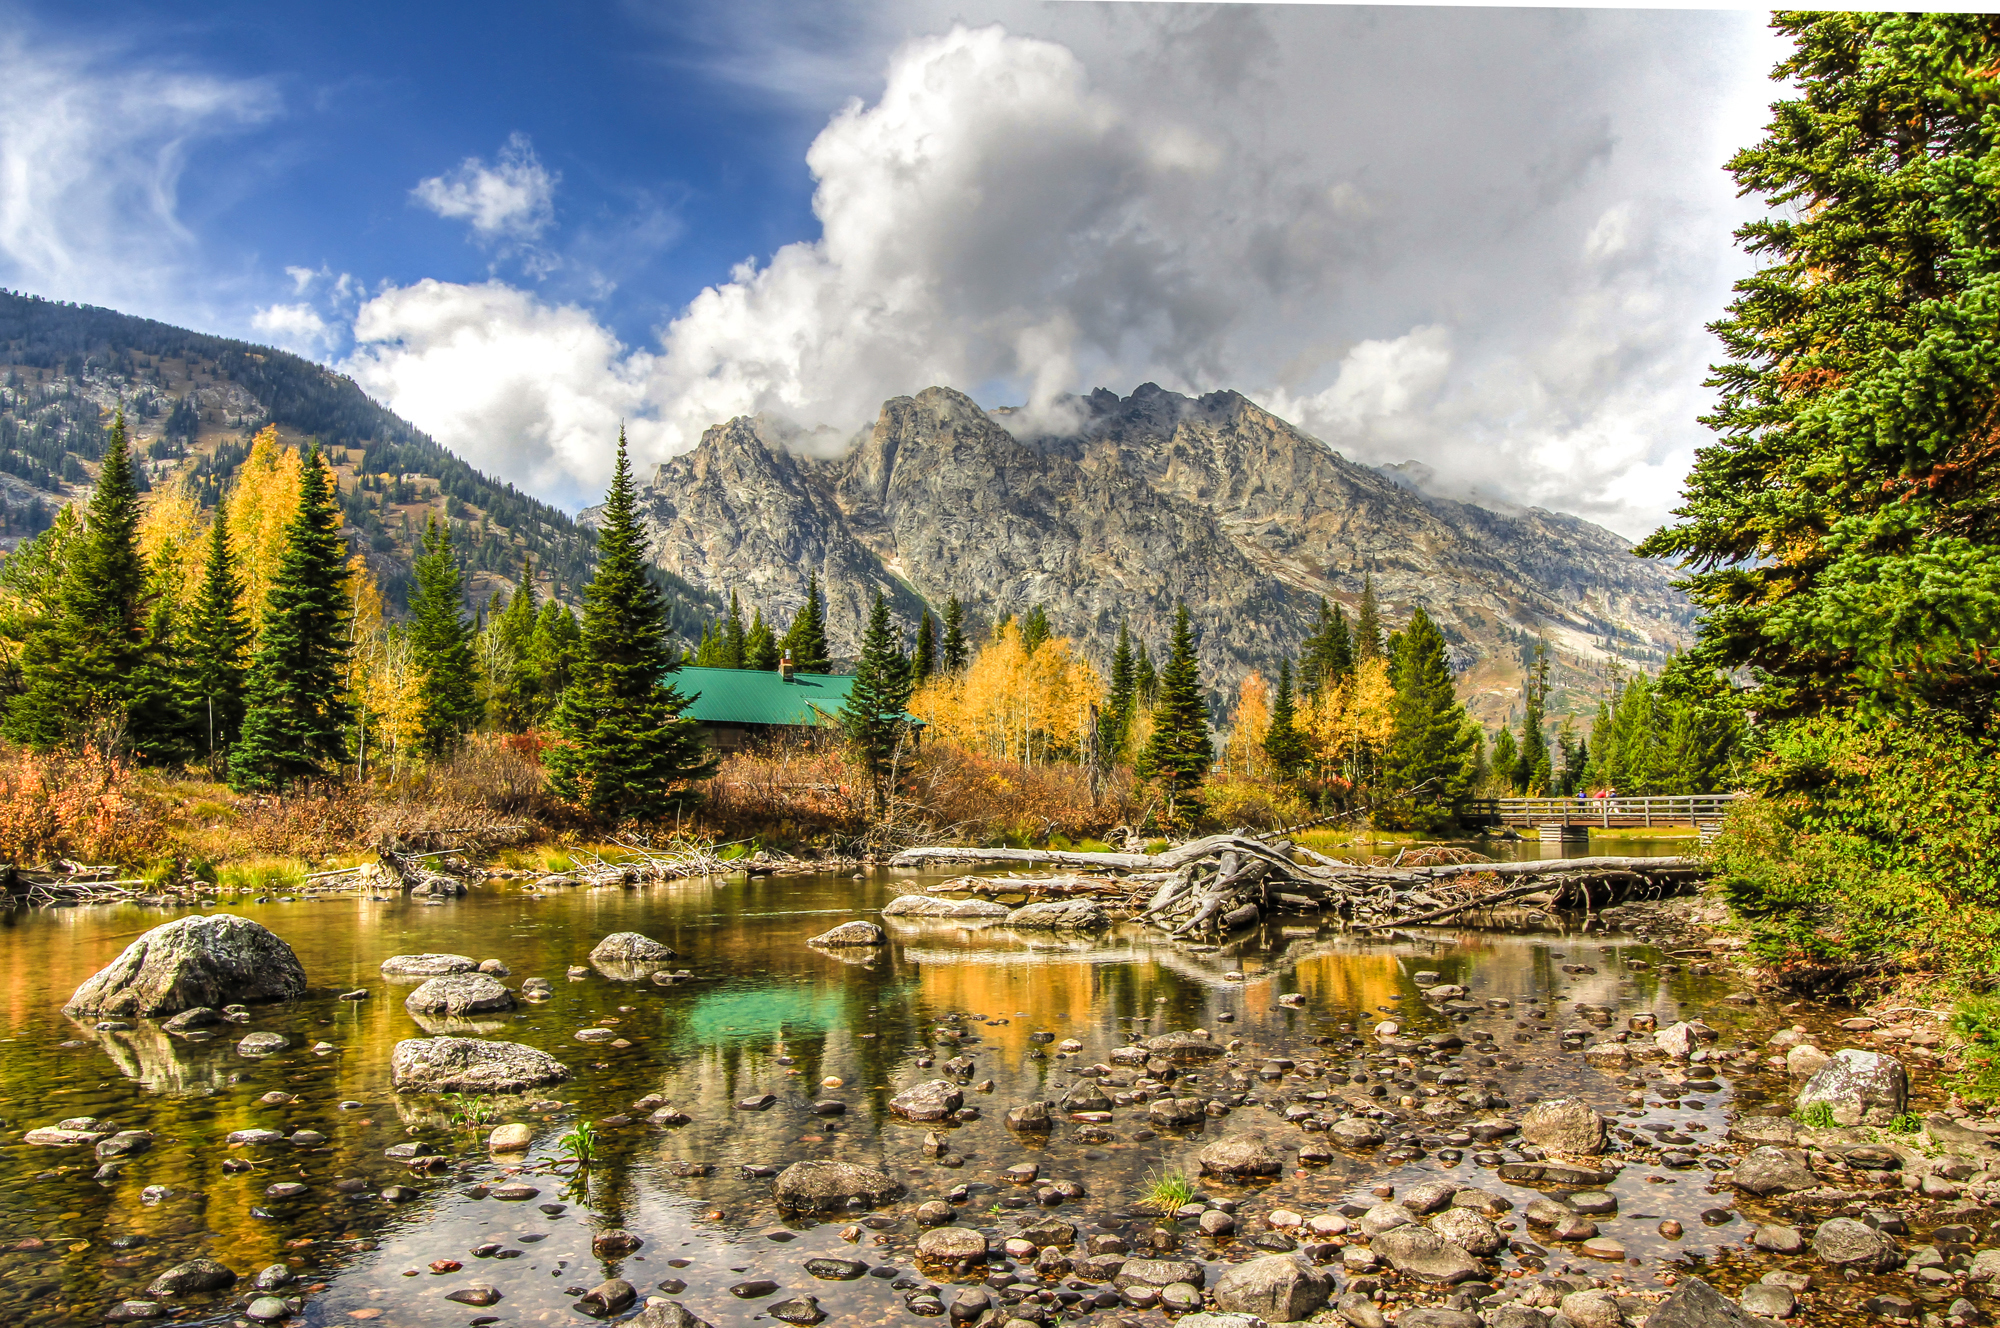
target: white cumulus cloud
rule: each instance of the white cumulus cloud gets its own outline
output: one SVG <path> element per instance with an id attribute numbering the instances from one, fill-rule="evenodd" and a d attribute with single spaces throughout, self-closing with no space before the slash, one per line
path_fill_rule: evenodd
<path id="1" fill-rule="evenodd" d="M 490 167 L 480 156 L 467 157 L 454 171 L 421 180 L 411 193 L 415 200 L 442 218 L 467 221 L 478 238 L 485 241 L 534 241 L 554 223 L 554 193 L 560 177 L 543 166 L 527 136 L 517 133 L 511 135 Z"/>
<path id="2" fill-rule="evenodd" d="M 317 358 L 329 348 L 333 335 L 326 322 L 310 303 L 301 302 L 292 304 L 276 304 L 256 309 L 251 321 L 254 329 L 270 339 L 272 344 L 310 358 Z"/>

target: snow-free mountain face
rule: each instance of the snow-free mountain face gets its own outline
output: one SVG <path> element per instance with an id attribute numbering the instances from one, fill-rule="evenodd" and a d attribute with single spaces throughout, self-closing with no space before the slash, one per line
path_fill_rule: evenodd
<path id="1" fill-rule="evenodd" d="M 1296 652 L 1322 595 L 1353 608 L 1370 577 L 1392 626 L 1421 604 L 1445 631 L 1477 712 L 1498 720 L 1514 702 L 1522 657 L 1539 637 L 1560 655 L 1559 684 L 1579 693 L 1612 660 L 1655 665 L 1688 637 L 1692 614 L 1662 565 L 1634 558 L 1625 539 L 1577 518 L 1536 509 L 1507 513 L 1433 497 L 1342 456 L 1233 391 L 1190 398 L 1146 384 L 1124 399 L 1104 390 L 1064 402 L 1053 430 L 1010 410 L 987 412 L 961 393 L 940 386 L 885 402 L 877 422 L 841 457 L 817 460 L 795 453 L 782 423 L 742 417 L 709 429 L 696 449 L 659 467 L 640 495 L 657 563 L 694 585 L 722 595 L 733 589 L 782 625 L 804 599 L 808 573 L 820 575 L 836 652 L 854 653 L 872 594 L 884 590 L 907 624 L 956 593 L 976 626 L 1042 604 L 1055 627 L 1103 663 L 1123 619 L 1159 653 L 1177 602 L 1189 604 L 1209 680 L 1224 689 L 1254 667 L 1273 677 L 1280 657 Z"/>

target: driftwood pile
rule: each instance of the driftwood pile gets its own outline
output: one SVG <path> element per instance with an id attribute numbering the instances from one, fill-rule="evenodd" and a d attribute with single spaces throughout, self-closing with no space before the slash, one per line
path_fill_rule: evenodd
<path id="1" fill-rule="evenodd" d="M 1244 831 L 1195 840 L 1159 854 L 929 847 L 906 850 L 891 861 L 893 866 L 912 867 L 955 861 L 984 861 L 1087 869 L 1093 877 L 1072 878 L 1063 893 L 1092 893 L 1126 899 L 1136 918 L 1182 939 L 1213 939 L 1279 914 L 1330 917 L 1353 929 L 1368 930 L 1441 921 L 1478 909 L 1514 901 L 1550 907 L 1600 907 L 1632 897 L 1675 893 L 1706 873 L 1705 865 L 1688 858 L 1593 857 L 1505 863 L 1478 861 L 1433 862 L 1421 865 L 1360 864 L 1327 857 L 1282 839 L 1268 841 Z M 1030 883 L 1016 879 L 1007 883 L 1018 890 Z"/>

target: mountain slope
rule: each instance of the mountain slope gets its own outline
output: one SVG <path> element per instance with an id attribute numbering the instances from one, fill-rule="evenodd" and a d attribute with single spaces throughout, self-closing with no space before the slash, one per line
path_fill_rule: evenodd
<path id="1" fill-rule="evenodd" d="M 709 430 L 695 450 L 660 466 L 641 492 L 658 562 L 681 579 L 719 594 L 733 588 L 785 619 L 803 598 L 806 573 L 816 571 L 827 588 L 835 649 L 851 654 L 875 589 L 896 597 L 906 620 L 957 593 L 978 623 L 1043 604 L 1055 625 L 1103 661 L 1122 617 L 1159 650 L 1176 602 L 1186 601 L 1201 631 L 1201 651 L 1212 681 L 1222 688 L 1296 650 L 1321 594 L 1353 607 L 1371 577 L 1393 623 L 1420 603 L 1441 624 L 1477 712 L 1496 720 L 1516 703 L 1522 662 L 1539 637 L 1558 653 L 1557 687 L 1581 705 L 1613 659 L 1654 665 L 1687 638 L 1692 613 L 1660 565 L 1633 558 L 1624 539 L 1578 518 L 1537 510 L 1508 514 L 1424 496 L 1394 478 L 1354 463 L 1233 391 L 1189 398 L 1147 384 L 1124 399 L 1104 390 L 1069 402 L 1076 426 L 1056 434 L 1029 431 L 1007 411 L 986 412 L 960 393 L 940 387 L 886 402 L 877 421 L 841 459 L 806 461 L 784 449 L 785 431 L 768 421 L 736 420 Z"/>

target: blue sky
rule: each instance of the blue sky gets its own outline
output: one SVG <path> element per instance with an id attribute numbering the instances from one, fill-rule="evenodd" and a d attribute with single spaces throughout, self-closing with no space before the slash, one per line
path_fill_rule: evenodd
<path id="1" fill-rule="evenodd" d="M 1364 462 L 1422 461 L 1452 495 L 1573 510 L 1637 536 L 1662 516 L 1697 444 L 1710 321 L 1745 265 L 1728 235 L 1746 213 L 1719 165 L 1760 130 L 1777 46 L 1752 13 L 893 1 L 804 5 L 742 0 L 725 5 L 10 5 L 0 50 L 0 284 L 276 343 L 329 363 L 476 463 L 571 507 L 599 492 L 620 420 L 643 458 L 682 452 L 730 414 L 766 412 L 801 424 L 806 449 L 838 448 L 888 397 L 943 382 L 1059 427 L 1066 393 L 1155 381 L 1186 392 L 1236 387 Z"/>

